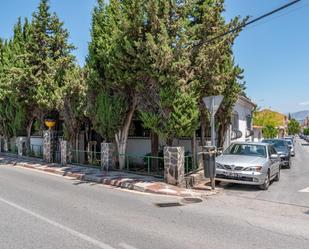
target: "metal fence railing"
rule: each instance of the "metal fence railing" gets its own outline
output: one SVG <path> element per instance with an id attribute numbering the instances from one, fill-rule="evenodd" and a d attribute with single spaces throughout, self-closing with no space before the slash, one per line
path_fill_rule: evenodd
<path id="1" fill-rule="evenodd" d="M 70 163 L 75 164 L 92 167 L 96 168 L 100 168 L 101 166 L 101 152 L 90 151 L 82 150 L 71 150 L 70 152 L 69 161 Z"/>
<path id="2" fill-rule="evenodd" d="M 8 153 L 11 153 L 17 155 L 18 153 L 18 149 L 16 143 L 12 144 L 14 143 L 9 143 L 8 146 Z"/>
<path id="3" fill-rule="evenodd" d="M 140 174 L 144 174 L 153 176 L 162 177 L 164 173 L 164 158 L 160 156 L 152 156 L 148 154 L 144 155 L 135 154 L 131 154 L 125 153 L 127 154 L 121 154 L 117 155 L 120 157 L 124 157 L 125 163 L 125 171 Z"/>
<path id="4" fill-rule="evenodd" d="M 43 158 L 43 145 L 37 145 L 31 144 L 30 149 L 30 156 L 33 157 L 39 158 Z"/>
<path id="5" fill-rule="evenodd" d="M 189 174 L 189 173 L 193 172 L 198 169 L 198 164 L 199 156 L 197 153 L 195 156 L 195 163 L 192 161 L 194 161 L 193 156 L 192 154 L 187 154 L 184 156 L 185 162 L 185 174 Z"/>

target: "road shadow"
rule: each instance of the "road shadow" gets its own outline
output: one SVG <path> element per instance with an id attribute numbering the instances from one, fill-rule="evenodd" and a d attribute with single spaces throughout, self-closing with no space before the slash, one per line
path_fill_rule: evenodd
<path id="1" fill-rule="evenodd" d="M 225 190 L 233 190 L 238 191 L 251 192 L 255 192 L 260 190 L 258 186 L 251 185 L 247 185 L 232 183 L 221 183 L 218 185 L 217 186 L 224 189 Z"/>
<path id="2" fill-rule="evenodd" d="M 307 211 L 303 213 L 309 215 L 309 209 L 308 211 Z"/>
<path id="3" fill-rule="evenodd" d="M 309 146 L 309 143 L 305 144 L 300 144 L 303 146 Z"/>

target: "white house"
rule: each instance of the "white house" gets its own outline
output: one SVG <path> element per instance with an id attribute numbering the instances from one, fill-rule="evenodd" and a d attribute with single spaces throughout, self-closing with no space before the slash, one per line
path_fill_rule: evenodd
<path id="1" fill-rule="evenodd" d="M 234 106 L 231 120 L 231 124 L 227 132 L 226 138 L 225 141 L 224 148 L 227 148 L 232 142 L 237 141 L 253 141 L 253 124 L 252 126 L 253 120 L 253 112 L 256 107 L 256 104 L 254 103 L 248 98 L 242 95 L 240 95 L 235 105 Z"/>

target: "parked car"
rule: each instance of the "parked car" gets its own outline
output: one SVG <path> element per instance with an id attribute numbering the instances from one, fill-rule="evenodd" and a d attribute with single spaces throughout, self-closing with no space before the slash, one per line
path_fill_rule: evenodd
<path id="1" fill-rule="evenodd" d="M 292 138 L 288 137 L 285 138 L 285 139 L 288 143 L 291 153 L 292 156 L 295 156 L 295 147 L 294 140 Z"/>
<path id="2" fill-rule="evenodd" d="M 269 144 L 263 143 L 236 142 L 230 145 L 228 149 L 224 151 L 222 155 L 216 158 L 216 180 L 218 181 L 254 185 L 258 185 L 262 190 L 267 190 L 272 180 L 279 181 L 280 177 L 280 165 L 281 163 L 280 158 L 273 146 Z"/>
<path id="3" fill-rule="evenodd" d="M 292 163 L 291 158 L 291 150 L 289 145 L 289 141 L 282 139 L 264 139 L 262 142 L 270 144 L 274 147 L 278 154 L 281 160 L 281 166 L 284 166 L 288 168 L 291 168 Z"/>
<path id="4" fill-rule="evenodd" d="M 290 140 L 291 140 L 293 144 L 295 144 L 295 140 L 294 136 L 287 136 L 283 139 Z"/>

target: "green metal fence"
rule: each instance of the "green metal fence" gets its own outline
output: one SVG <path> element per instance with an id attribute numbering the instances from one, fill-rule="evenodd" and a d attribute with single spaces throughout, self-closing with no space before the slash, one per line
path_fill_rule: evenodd
<path id="1" fill-rule="evenodd" d="M 16 143 L 9 143 L 8 146 L 8 153 L 16 154 L 17 156 L 18 152 L 18 149 Z"/>
<path id="2" fill-rule="evenodd" d="M 192 154 L 188 154 L 186 153 L 185 157 L 184 155 L 185 163 L 185 174 L 187 174 L 193 172 L 198 169 L 198 162 L 199 158 L 197 153 L 195 156 L 195 164 L 194 161 L 193 156 Z"/>
<path id="3" fill-rule="evenodd" d="M 30 149 L 30 156 L 38 158 L 43 158 L 43 145 L 37 145 L 31 144 Z"/>
<path id="4" fill-rule="evenodd" d="M 70 153 L 69 159 L 70 163 L 75 164 L 91 167 L 98 168 L 102 167 L 101 166 L 101 154 L 102 153 L 93 151 L 77 150 L 71 150 Z"/>
<path id="5" fill-rule="evenodd" d="M 152 156 L 148 154 L 146 155 L 135 154 L 131 154 L 125 153 L 127 154 L 120 154 L 117 156 L 122 157 L 122 155 L 125 159 L 125 170 L 129 172 L 149 175 L 161 177 L 164 175 L 164 158 L 160 156 Z"/>
<path id="6" fill-rule="evenodd" d="M 125 165 L 124 170 L 128 172 L 159 177 L 163 177 L 164 173 L 164 156 L 153 156 L 148 154 L 144 155 L 140 154 L 131 154 L 127 153 L 125 154 L 115 154 L 116 160 L 119 157 L 124 157 Z M 73 164 L 91 167 L 97 168 L 101 168 L 101 152 L 88 151 L 82 150 L 71 150 L 70 158 L 69 162 Z M 197 163 L 193 164 L 193 154 L 185 154 L 185 175 L 198 169 L 198 155 L 196 155 L 196 162 Z"/>

